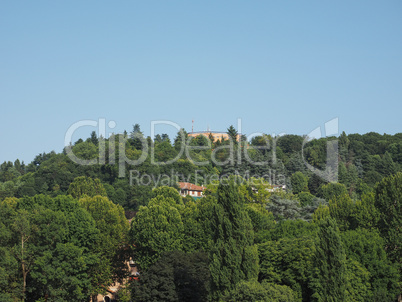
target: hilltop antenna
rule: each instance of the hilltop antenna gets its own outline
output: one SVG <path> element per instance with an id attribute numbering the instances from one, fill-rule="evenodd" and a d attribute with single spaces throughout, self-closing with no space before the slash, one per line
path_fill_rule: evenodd
<path id="1" fill-rule="evenodd" d="M 194 131 L 194 118 L 192 121 L 192 134 Z"/>

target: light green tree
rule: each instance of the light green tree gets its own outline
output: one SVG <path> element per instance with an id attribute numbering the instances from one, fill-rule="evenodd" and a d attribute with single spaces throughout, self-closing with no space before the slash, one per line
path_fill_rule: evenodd
<path id="1" fill-rule="evenodd" d="M 320 186 L 317 196 L 318 196 L 327 200 L 328 201 L 334 198 L 335 197 L 340 196 L 346 194 L 348 194 L 345 185 L 337 183 L 329 183 Z"/>
<path id="2" fill-rule="evenodd" d="M 398 272 L 396 267 L 389 260 L 384 249 L 385 244 L 384 239 L 380 236 L 378 231 L 374 229 L 371 230 L 360 228 L 359 229 L 346 231 L 341 234 L 342 240 L 348 260 L 348 270 L 352 273 L 349 277 L 348 288 L 348 292 L 354 292 L 354 301 L 389 301 L 393 301 L 398 293 Z"/>
<path id="3" fill-rule="evenodd" d="M 294 194 L 298 194 L 301 192 L 308 192 L 308 177 L 305 176 L 302 172 L 298 171 L 291 175 L 291 181 L 292 189 Z"/>
<path id="4" fill-rule="evenodd" d="M 329 201 L 328 205 L 330 214 L 331 217 L 336 220 L 337 225 L 342 232 L 348 229 L 351 223 L 354 224 L 353 217 L 355 206 L 354 202 L 351 199 L 347 193 L 343 193 L 338 195 L 333 195 Z"/>
<path id="5" fill-rule="evenodd" d="M 182 250 L 183 246 L 184 231 L 182 218 L 179 209 L 180 205 L 177 205 L 176 201 L 172 198 L 160 195 L 151 199 L 148 206 L 142 206 L 133 220 L 130 232 L 131 240 L 135 246 L 135 258 L 142 270 L 147 270 L 148 267 L 157 261 L 162 253 L 167 251 Z"/>
<path id="6" fill-rule="evenodd" d="M 84 196 L 79 200 L 79 204 L 91 215 L 95 222 L 96 227 L 99 231 L 99 242 L 93 245 L 93 249 L 99 256 L 99 264 L 91 271 L 92 277 L 92 296 L 102 293 L 107 287 L 120 278 L 124 277 L 126 267 L 124 264 L 124 258 L 128 259 L 128 255 L 125 257 L 124 253 L 128 244 L 128 238 L 129 224 L 124 214 L 124 209 L 119 205 L 115 204 L 105 196 L 98 195 L 93 197 Z"/>
<path id="7" fill-rule="evenodd" d="M 260 270 L 259 279 L 272 283 L 282 284 L 291 287 L 295 293 L 295 300 L 308 300 L 311 294 L 308 286 L 310 279 L 310 273 L 313 267 L 312 261 L 315 251 L 315 247 L 314 240 L 306 234 L 306 236 L 302 236 L 298 238 L 288 238 L 284 237 L 276 241 L 268 241 L 258 245 L 260 264 Z"/>
<path id="8" fill-rule="evenodd" d="M 223 299 L 223 301 L 232 302 L 244 301 L 251 302 L 293 302 L 297 301 L 295 294 L 290 287 L 271 283 L 265 282 L 260 283 L 254 280 L 250 281 L 242 281 L 237 284 L 235 288 L 228 293 Z"/>
<path id="9" fill-rule="evenodd" d="M 177 189 L 173 188 L 174 187 L 160 186 L 162 187 L 158 187 L 152 190 L 151 194 L 151 198 L 156 198 L 154 197 L 162 196 L 167 198 L 171 198 L 178 204 L 183 204 L 182 198 L 179 193 Z"/>
<path id="10" fill-rule="evenodd" d="M 28 301 L 36 301 L 47 297 L 49 301 L 67 301 L 72 294 L 79 300 L 85 300 L 89 297 L 90 289 L 90 267 L 97 264 L 97 255 L 90 249 L 93 243 L 98 241 L 99 232 L 95 229 L 95 223 L 89 214 L 78 205 L 77 201 L 70 196 L 59 196 L 55 198 L 42 195 L 28 197 L 17 200 L 6 200 L 0 203 L 1 212 L 6 209 L 5 204 L 11 207 L 13 211 L 8 211 L 7 225 L 9 237 L 1 243 L 5 244 L 0 251 L 8 251 L 5 266 L 9 269 L 7 273 L 7 292 L 12 302 L 22 298 Z M 16 293 L 18 287 L 20 292 Z M 2 228 L 0 224 L 0 234 Z"/>
<path id="11" fill-rule="evenodd" d="M 105 189 L 101 183 L 99 179 L 93 179 L 89 177 L 85 176 L 80 176 L 75 178 L 73 182 L 71 183 L 67 192 L 69 194 L 75 198 L 78 199 L 85 195 L 90 196 L 88 197 L 93 197 L 97 195 L 103 196 L 107 196 L 106 190 Z"/>

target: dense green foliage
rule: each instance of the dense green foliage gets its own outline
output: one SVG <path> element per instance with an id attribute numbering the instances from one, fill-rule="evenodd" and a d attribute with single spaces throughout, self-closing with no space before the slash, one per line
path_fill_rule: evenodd
<path id="1" fill-rule="evenodd" d="M 259 245 L 260 265 L 260 272 L 259 279 L 262 280 L 273 283 L 282 284 L 289 286 L 295 291 L 299 299 L 303 297 L 306 299 L 311 295 L 308 285 L 309 279 L 309 275 L 313 268 L 312 260 L 315 250 L 314 240 L 308 237 L 290 238 L 284 237 L 277 241 L 268 241 Z"/>
<path id="2" fill-rule="evenodd" d="M 136 301 L 185 301 L 203 302 L 208 299 L 209 281 L 208 258 L 206 254 L 201 252 L 190 254 L 177 251 L 172 252 L 163 254 L 160 259 L 147 270 L 142 276 L 138 284 L 133 284 Z"/>
<path id="3" fill-rule="evenodd" d="M 358 229 L 344 232 L 341 235 L 345 250 L 348 258 L 352 261 L 358 262 L 361 266 L 367 270 L 371 290 L 367 289 L 366 292 L 368 299 L 366 300 L 379 301 L 390 301 L 397 296 L 399 290 L 397 285 L 398 277 L 397 267 L 388 259 L 384 248 L 384 239 L 380 237 L 379 233 L 375 230 Z"/>
<path id="4" fill-rule="evenodd" d="M 34 197 L 29 197 L 14 201 L 7 199 L 1 202 L 1 213 L 8 212 L 7 223 L 9 236 L 7 241 L 2 241 L 2 248 L 9 248 L 7 262 L 18 263 L 12 267 L 8 266 L 7 273 L 9 278 L 13 280 L 11 288 L 4 288 L 15 300 L 25 296 L 27 301 L 34 301 L 46 295 L 51 300 L 67 299 L 71 294 L 82 300 L 88 296 L 91 290 L 91 279 L 90 270 L 98 264 L 98 254 L 92 251 L 93 246 L 99 243 L 100 231 L 96 228 L 94 219 L 72 198 L 60 196 L 55 198 L 39 195 Z"/>
<path id="5" fill-rule="evenodd" d="M 303 146 L 304 137 L 293 135 L 274 137 L 264 135 L 253 137 L 248 143 L 232 126 L 227 130 L 232 140 L 220 139 L 213 141 L 203 136 L 188 139 L 183 129 L 172 142 L 167 135 L 158 135 L 153 139 L 144 137 L 137 123 L 131 133 L 111 136 L 107 139 L 97 137 L 95 131 L 86 141 L 80 140 L 71 146 L 77 158 L 98 161 L 92 165 L 82 165 L 72 162 L 66 150 L 59 154 L 54 152 L 40 154 L 28 166 L 18 160 L 0 164 L 0 301 L 87 301 L 99 293 L 103 293 L 116 281 L 124 282 L 119 301 L 129 301 L 129 290 L 133 301 L 375 301 L 394 302 L 401 293 L 402 283 L 402 134 L 382 135 L 375 133 L 342 135 L 338 138 L 339 148 L 338 183 L 328 183 L 307 168 L 306 163 L 320 170 L 325 170 L 327 142 L 336 138 L 313 140 Z M 208 186 L 201 199 L 180 196 L 177 185 L 179 181 Z M 130 279 L 126 262 L 132 256 L 141 275 Z"/>
<path id="6" fill-rule="evenodd" d="M 322 198 L 326 192 L 318 189 L 326 183 L 308 170 L 303 161 L 302 150 L 303 136 L 289 135 L 278 137 L 266 135 L 254 137 L 249 144 L 240 143 L 236 145 L 233 159 L 229 157 L 230 141 L 220 139 L 208 144 L 208 138 L 200 136 L 189 141 L 188 146 L 205 148 L 189 150 L 188 157 L 183 149 L 186 143 L 179 132 L 173 143 L 165 134 L 164 139 L 154 141 L 150 138 L 144 138 L 138 124 L 131 134 L 112 136 L 108 139 L 93 139 L 93 135 L 85 141 L 81 139 L 73 144 L 72 150 L 77 157 L 82 159 L 97 158 L 104 153 L 106 157 L 97 164 L 84 166 L 74 163 L 65 152 L 58 154 L 54 152 L 39 154 L 29 165 L 17 160 L 13 162 L 5 162 L 0 165 L 0 198 L 31 196 L 38 194 L 54 195 L 66 194 L 70 185 L 76 177 L 86 176 L 99 179 L 104 184 L 108 197 L 116 203 L 121 204 L 125 209 L 138 210 L 140 205 L 146 205 L 150 198 L 150 193 L 153 185 L 172 185 L 179 181 L 186 181 L 198 184 L 205 183 L 214 175 L 232 174 L 237 173 L 258 177 L 265 176 L 272 183 L 287 184 L 290 189 L 293 178 L 294 195 L 305 191 Z M 344 185 L 352 199 L 358 199 L 384 177 L 394 174 L 402 170 L 402 134 L 382 135 L 373 132 L 362 135 L 358 134 L 342 134 L 339 138 L 339 182 Z M 331 139 L 324 138 L 307 143 L 304 147 L 304 160 L 321 170 L 326 164 L 326 142 Z M 119 157 L 121 152 L 128 160 L 124 167 L 126 179 L 119 178 Z M 168 161 L 179 155 L 180 159 L 166 165 L 156 165 L 151 162 L 152 156 L 156 162 Z M 147 156 L 141 165 L 134 165 L 128 161 L 140 158 L 144 151 Z M 129 184 L 130 170 L 139 171 L 133 174 L 133 186 Z M 209 164 L 199 166 L 195 163 L 205 161 Z M 141 178 L 146 174 L 152 177 Z M 305 185 L 307 179 L 307 191 Z"/>
<path id="7" fill-rule="evenodd" d="M 141 207 L 134 219 L 132 223 L 131 234 L 132 240 L 136 245 L 135 252 L 135 256 L 141 268 L 145 270 L 151 265 L 157 261 L 162 253 L 168 251 L 183 250 L 184 230 L 183 223 L 180 211 L 180 206 L 175 203 L 175 200 L 169 197 L 158 196 L 150 200 L 148 206 Z"/>
<path id="8" fill-rule="evenodd" d="M 346 257 L 341 239 L 339 230 L 334 220 L 328 217 L 320 222 L 319 223 L 318 241 L 316 247 L 316 251 L 313 257 L 313 265 L 314 267 L 312 279 L 312 287 L 314 292 L 312 296 L 313 301 L 324 302 L 330 301 L 337 302 L 346 301 L 346 288 L 347 282 L 346 261 Z"/>
<path id="9" fill-rule="evenodd" d="M 256 281 L 242 281 L 222 299 L 223 301 L 232 302 L 242 301 L 259 302 L 292 302 L 296 300 L 295 295 L 293 291 L 288 287 L 283 285 L 279 285 L 266 282 L 260 283 Z"/>
<path id="10" fill-rule="evenodd" d="M 245 208 L 243 196 L 239 194 L 239 187 L 230 181 L 229 184 L 223 184 L 219 185 L 211 219 L 211 228 L 214 232 L 212 238 L 212 244 L 210 250 L 210 259 L 211 285 L 212 297 L 217 300 L 233 288 L 233 286 L 242 280 L 256 280 L 258 273 L 258 255 L 256 246 L 254 244 L 254 234 L 252 224 Z"/>
<path id="11" fill-rule="evenodd" d="M 386 250 L 389 257 L 394 263 L 396 263 L 400 271 L 402 271 L 402 228 L 401 230 L 402 222 L 402 172 L 395 175 L 385 178 L 377 185 L 375 192 L 375 205 L 379 212 L 379 220 L 378 225 L 381 233 L 386 242 L 387 249 Z"/>
<path id="12" fill-rule="evenodd" d="M 78 199 L 86 195 L 86 196 L 93 197 L 98 195 L 103 196 L 108 196 L 104 187 L 101 183 L 99 179 L 92 179 L 88 177 L 84 176 L 83 176 L 73 179 L 75 180 L 71 183 L 67 192 L 68 194 L 77 199 Z"/>

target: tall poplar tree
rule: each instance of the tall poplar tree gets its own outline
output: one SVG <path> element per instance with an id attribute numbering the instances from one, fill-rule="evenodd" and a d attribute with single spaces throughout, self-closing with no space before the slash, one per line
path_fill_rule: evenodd
<path id="1" fill-rule="evenodd" d="M 210 252 L 211 296 L 212 300 L 217 301 L 226 293 L 234 288 L 236 284 L 242 280 L 256 280 L 258 273 L 258 254 L 256 246 L 253 245 L 254 241 L 254 235 L 252 223 L 246 211 L 243 197 L 239 192 L 238 186 L 232 180 L 225 184 L 220 184 L 217 191 L 217 201 L 213 209 L 211 220 L 212 231 L 214 229 L 213 240 Z"/>
<path id="2" fill-rule="evenodd" d="M 316 252 L 313 258 L 314 268 L 312 279 L 312 286 L 314 293 L 312 296 L 312 301 L 323 302 L 342 302 L 346 301 L 346 282 L 347 278 L 346 267 L 346 256 L 342 245 L 339 228 L 338 228 L 334 219 L 328 217 L 319 222 L 318 240 L 316 248 Z"/>
<path id="3" fill-rule="evenodd" d="M 382 236 L 386 242 L 386 251 L 390 260 L 396 264 L 401 274 L 402 272 L 402 231 L 401 227 L 402 223 L 402 173 L 397 173 L 397 174 L 384 178 L 377 186 L 375 192 L 375 205 L 379 212 L 380 219 L 379 217 L 378 227 Z"/>

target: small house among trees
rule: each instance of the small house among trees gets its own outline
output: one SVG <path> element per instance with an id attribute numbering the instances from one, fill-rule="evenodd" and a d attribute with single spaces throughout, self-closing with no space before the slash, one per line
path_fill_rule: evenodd
<path id="1" fill-rule="evenodd" d="M 186 182 L 179 182 L 180 194 L 180 195 L 184 197 L 188 195 L 189 195 L 194 198 L 201 198 L 203 194 L 203 191 L 207 188 L 203 186 L 198 186 L 194 184 Z"/>

